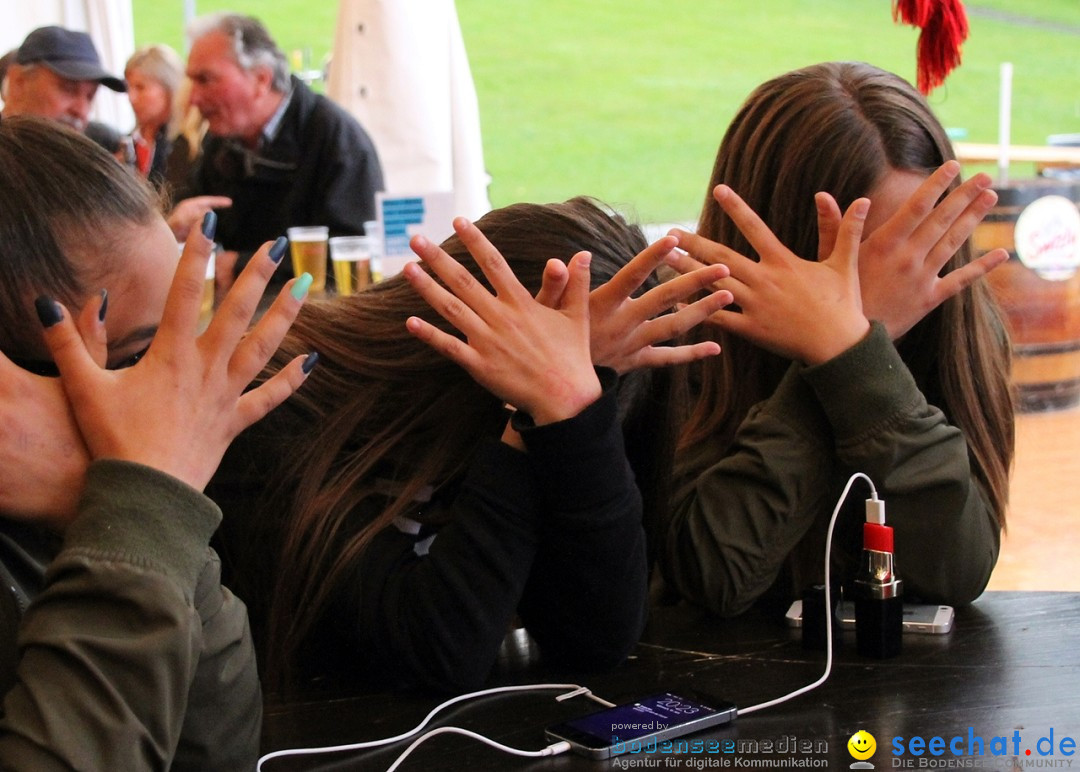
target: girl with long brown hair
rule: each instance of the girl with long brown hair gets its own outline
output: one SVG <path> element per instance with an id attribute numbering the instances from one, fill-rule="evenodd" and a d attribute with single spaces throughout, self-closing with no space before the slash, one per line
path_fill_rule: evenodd
<path id="1" fill-rule="evenodd" d="M 0 121 L 0 351 L 0 691 L 4 696 L 0 726 L 0 755 L 4 769 L 83 768 L 104 769 L 251 770 L 258 753 L 262 698 L 245 607 L 220 581 L 220 563 L 208 546 L 221 514 L 201 492 L 231 439 L 297 388 L 316 358 L 278 364 L 278 377 L 251 391 L 245 388 L 267 362 L 303 298 L 303 284 L 290 283 L 252 329 L 250 320 L 285 250 L 264 245 L 222 304 L 206 334 L 196 338 L 198 310 L 216 222 L 213 212 L 193 231 L 181 258 L 150 187 L 88 138 L 52 121 L 22 115 Z"/>
<path id="2" fill-rule="evenodd" d="M 725 615 L 738 613 L 763 596 L 786 603 L 823 579 L 822 555 L 828 517 L 846 479 L 858 470 L 874 479 L 896 533 L 896 560 L 909 597 L 954 604 L 968 603 L 983 591 L 995 563 L 1006 512 L 1013 445 L 1013 414 L 1007 333 L 987 287 L 976 279 L 1006 258 L 1001 249 L 974 260 L 968 235 L 996 200 L 986 174 L 959 184 L 959 170 L 944 130 L 921 95 L 901 78 L 864 63 L 826 63 L 787 73 L 760 86 L 740 109 L 720 145 L 697 235 L 680 234 L 680 245 L 705 262 L 725 260 L 733 275 L 717 285 L 731 289 L 743 313 L 719 312 L 712 337 L 723 345 L 724 355 L 696 364 L 690 378 L 695 397 L 680 435 L 673 506 L 662 554 L 663 574 L 681 595 Z M 839 580 L 849 578 L 860 549 L 861 505 L 853 503 L 838 522 L 832 569 Z M 857 263 L 835 253 L 841 208 L 865 217 L 865 238 L 857 247 Z M 869 213 L 852 205 L 868 196 Z"/>
<path id="3" fill-rule="evenodd" d="M 210 492 L 226 513 L 220 548 L 238 592 L 248 600 L 269 686 L 282 687 L 319 675 L 450 689 L 476 687 L 492 668 L 500 643 L 518 617 L 549 660 L 582 667 L 609 667 L 622 660 L 637 640 L 644 619 L 647 567 L 644 524 L 666 501 L 665 483 L 674 445 L 666 410 L 667 372 L 633 369 L 717 353 L 719 346 L 653 347 L 719 307 L 729 297 L 723 292 L 673 315 L 650 318 L 718 276 L 698 275 L 655 287 L 651 272 L 676 242 L 671 236 L 648 248 L 640 231 L 585 198 L 558 204 L 520 204 L 491 212 L 441 245 L 416 245 L 439 277 L 463 299 L 436 299 L 437 313 L 418 295 L 432 280 L 416 268 L 351 297 L 313 305 L 298 319 L 278 355 L 284 364 L 294 349 L 318 350 L 321 358 L 301 397 L 238 440 Z M 559 308 L 566 271 L 556 260 L 591 251 L 592 297 L 586 326 L 530 327 L 544 302 Z M 521 344 L 487 349 L 485 368 L 474 369 L 471 357 L 449 359 L 442 355 L 479 350 L 471 315 L 513 306 L 514 312 L 491 340 Z M 578 390 L 581 377 L 593 384 L 588 398 L 552 411 Z M 652 290 L 637 298 L 628 297 L 642 282 Z M 507 402 L 519 409 L 507 430 Z M 446 273 L 450 259 L 471 267 Z M 518 278 L 509 282 L 501 252 Z M 602 366 L 598 384 L 591 365 Z"/>

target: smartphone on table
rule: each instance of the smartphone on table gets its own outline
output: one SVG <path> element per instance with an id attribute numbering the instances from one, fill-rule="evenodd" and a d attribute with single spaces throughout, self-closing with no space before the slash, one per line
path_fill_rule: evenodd
<path id="1" fill-rule="evenodd" d="M 737 711 L 735 704 L 695 693 L 691 695 L 672 692 L 664 692 L 651 695 L 633 703 L 623 704 L 550 726 L 544 732 L 550 741 L 567 741 L 575 752 L 593 759 L 605 759 L 630 751 L 632 742 L 637 748 L 652 740 L 663 741 L 730 722 L 735 718 Z"/>
<path id="2" fill-rule="evenodd" d="M 946 605 L 904 603 L 902 628 L 905 633 L 943 634 L 951 631 L 955 615 L 953 607 Z M 854 602 L 846 601 L 837 605 L 837 619 L 842 629 L 854 629 L 855 625 Z M 786 619 L 790 627 L 802 627 L 802 600 L 795 600 L 787 611 Z"/>

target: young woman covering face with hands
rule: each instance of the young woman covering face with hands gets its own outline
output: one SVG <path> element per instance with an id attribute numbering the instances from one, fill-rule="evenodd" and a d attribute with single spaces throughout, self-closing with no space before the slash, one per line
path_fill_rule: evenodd
<path id="1" fill-rule="evenodd" d="M 21 273 L 19 260 L 8 252 L 1 267 L 6 287 L 30 293 L 34 332 L 18 345 L 39 364 L 53 366 L 62 377 L 45 377 L 22 369 L 0 354 L 0 445 L 5 451 L 30 435 L 39 444 L 18 463 L 3 466 L 3 515 L 0 519 L 0 682 L 4 693 L 0 732 L 0 753 L 5 769 L 250 770 L 258 754 L 262 700 L 244 605 L 220 584 L 220 565 L 208 542 L 222 514 L 201 492 L 233 436 L 271 410 L 302 383 L 314 360 L 299 356 L 265 384 L 247 390 L 297 313 L 301 300 L 288 287 L 251 331 L 247 326 L 283 252 L 266 245 L 244 272 L 205 333 L 196 337 L 205 268 L 212 247 L 213 215 L 192 234 L 155 318 L 133 317 L 139 306 L 111 317 L 105 293 L 80 291 L 81 271 L 66 284 L 50 283 L 44 271 Z M 116 252 L 99 254 L 110 269 L 124 264 L 142 245 L 146 269 L 176 267 L 176 244 L 157 256 L 154 235 L 164 226 L 148 189 L 90 141 L 67 130 L 32 121 L 11 119 L 0 124 L 0 166 L 23 187 L 7 192 L 0 223 L 4 243 L 36 252 L 43 268 L 101 243 L 115 244 Z M 115 336 L 140 335 L 144 320 L 156 331 L 134 364 L 110 369 Z M 108 212 L 109 203 L 45 200 L 39 196 L 67 184 L 73 196 L 84 183 L 126 205 Z M 24 242 L 36 230 L 57 236 L 56 244 Z M 48 465 L 53 450 L 65 450 L 70 463 Z M 23 173 L 35 165 L 56 175 L 47 179 Z M 31 160 L 21 156 L 27 142 L 37 150 Z"/>
<path id="2" fill-rule="evenodd" d="M 317 674 L 464 691 L 485 680 L 504 637 L 519 618 L 549 660 L 583 668 L 618 664 L 636 642 L 644 621 L 647 568 L 645 529 L 666 504 L 666 483 L 673 441 L 667 406 L 667 371 L 640 369 L 719 353 L 715 341 L 684 347 L 657 346 L 720 308 L 731 297 L 722 290 L 674 314 L 660 314 L 728 272 L 722 265 L 660 285 L 650 275 L 675 246 L 674 236 L 648 247 L 639 231 L 584 198 L 555 205 L 519 204 L 490 212 L 476 223 L 455 222 L 456 234 L 439 246 L 418 238 L 412 244 L 424 262 L 353 297 L 306 306 L 278 355 L 282 363 L 304 350 L 319 350 L 321 361 L 297 399 L 239 439 L 211 488 L 226 514 L 220 549 L 243 597 L 251 599 L 253 624 L 273 687 Z"/>
<path id="3" fill-rule="evenodd" d="M 1014 437 L 1007 335 L 989 290 L 979 278 L 1007 257 L 1001 249 L 974 260 L 968 236 L 997 199 L 985 174 L 960 183 L 950 144 L 925 101 L 905 80 L 863 63 L 827 63 L 788 73 L 760 86 L 740 109 L 720 145 L 697 235 L 678 232 L 684 268 L 719 261 L 729 266 L 732 275 L 715 286 L 731 290 L 738 308 L 717 313 L 711 330 L 725 353 L 695 365 L 690 377 L 695 399 L 681 432 L 673 506 L 662 551 L 663 575 L 681 596 L 724 614 L 737 614 L 764 596 L 784 605 L 824 577 L 821 560 L 828 517 L 846 479 L 857 470 L 874 479 L 895 530 L 897 563 L 908 597 L 954 604 L 968 603 L 983 591 L 996 560 L 1005 516 Z M 850 578 L 861 546 L 862 503 L 852 502 L 838 524 L 832 569 L 837 580 Z"/>

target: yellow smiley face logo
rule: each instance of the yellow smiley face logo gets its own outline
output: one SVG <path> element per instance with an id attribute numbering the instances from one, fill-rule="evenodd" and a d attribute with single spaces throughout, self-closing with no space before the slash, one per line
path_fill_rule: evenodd
<path id="1" fill-rule="evenodd" d="M 852 735 L 848 742 L 848 749 L 851 756 L 857 760 L 865 760 L 870 758 L 876 750 L 876 740 L 871 734 L 864 730 L 860 730 Z"/>

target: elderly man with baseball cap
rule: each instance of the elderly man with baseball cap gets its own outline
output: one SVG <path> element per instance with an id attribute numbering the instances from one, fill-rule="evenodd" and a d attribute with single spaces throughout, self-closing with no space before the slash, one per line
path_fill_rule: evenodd
<path id="1" fill-rule="evenodd" d="M 47 26 L 32 30 L 19 48 L 7 74 L 7 85 L 3 116 L 24 114 L 35 115 L 60 121 L 80 131 L 86 131 L 91 104 L 100 84 L 116 92 L 126 92 L 125 81 L 104 71 L 95 45 L 87 34 L 55 26 Z"/>

